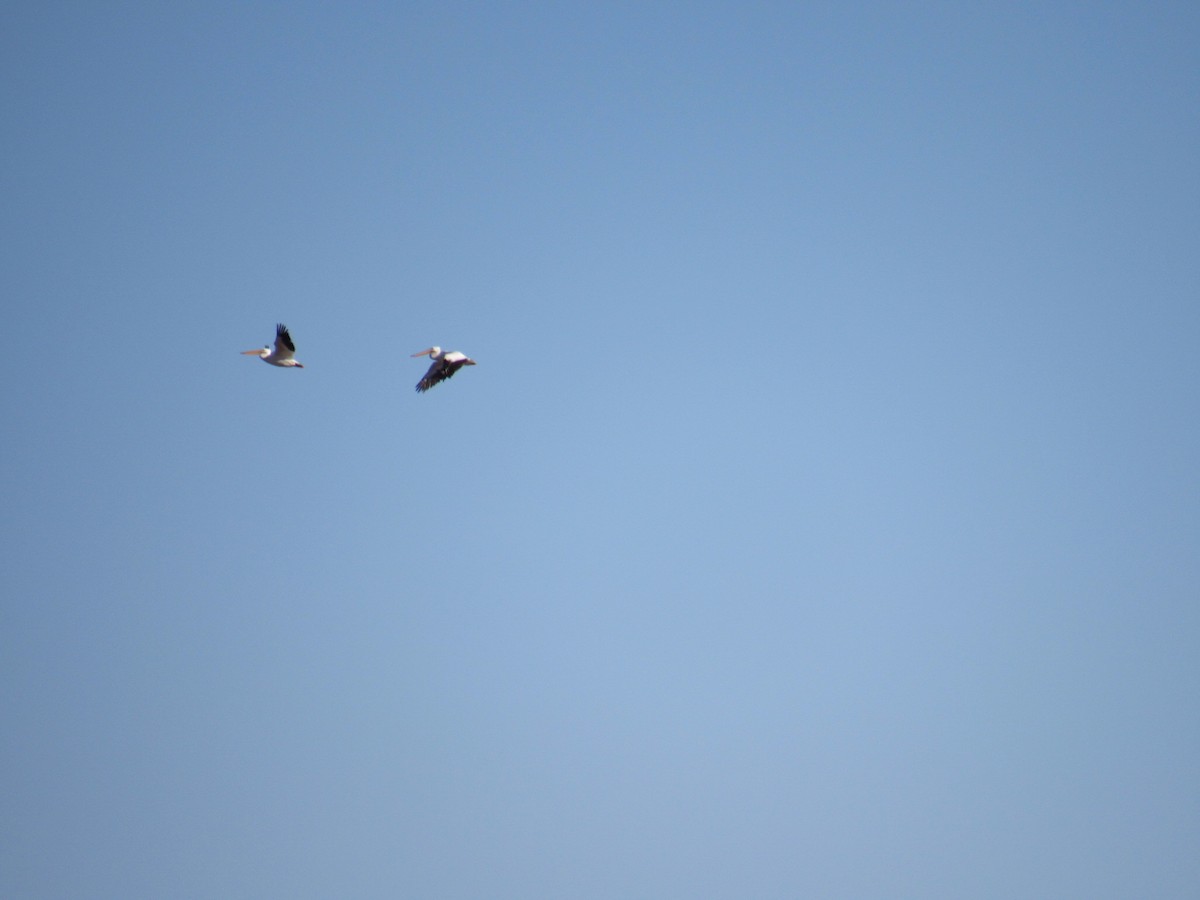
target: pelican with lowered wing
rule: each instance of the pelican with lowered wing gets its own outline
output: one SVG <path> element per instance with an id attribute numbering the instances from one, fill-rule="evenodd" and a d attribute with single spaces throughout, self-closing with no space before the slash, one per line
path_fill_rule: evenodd
<path id="1" fill-rule="evenodd" d="M 443 352 L 439 346 L 433 346 L 418 353 L 412 354 L 413 357 L 430 356 L 432 362 L 426 373 L 416 386 L 416 392 L 424 392 L 440 382 L 449 379 L 463 366 L 472 366 L 476 365 L 475 361 L 458 351 Z"/>

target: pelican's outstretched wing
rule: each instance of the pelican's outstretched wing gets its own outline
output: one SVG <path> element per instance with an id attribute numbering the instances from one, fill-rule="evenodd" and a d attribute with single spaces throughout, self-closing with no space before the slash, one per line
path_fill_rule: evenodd
<path id="1" fill-rule="evenodd" d="M 276 338 L 274 344 L 274 357 L 281 361 L 293 358 L 296 348 L 286 325 L 282 324 L 277 324 Z"/>
<path id="2" fill-rule="evenodd" d="M 434 360 L 423 377 L 416 386 L 416 392 L 424 392 L 440 382 L 452 376 L 456 369 L 449 364 L 444 356 Z"/>

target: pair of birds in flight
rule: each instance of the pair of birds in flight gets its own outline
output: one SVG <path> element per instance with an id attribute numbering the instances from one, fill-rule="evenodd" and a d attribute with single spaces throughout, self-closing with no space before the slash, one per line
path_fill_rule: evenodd
<path id="1" fill-rule="evenodd" d="M 435 345 L 411 356 L 416 357 L 428 355 L 433 360 L 426 373 L 416 386 L 416 392 L 424 392 L 440 382 L 450 378 L 462 367 L 476 365 L 475 361 L 458 351 L 443 352 L 441 348 Z M 278 324 L 273 348 L 266 344 L 261 350 L 257 349 L 243 351 L 243 355 L 256 355 L 265 362 L 275 366 L 289 368 L 304 368 L 294 357 L 296 347 L 285 324 Z"/>

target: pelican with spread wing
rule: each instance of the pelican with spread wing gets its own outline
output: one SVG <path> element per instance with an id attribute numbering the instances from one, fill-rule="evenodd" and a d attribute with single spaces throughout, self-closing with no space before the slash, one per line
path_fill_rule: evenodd
<path id="1" fill-rule="evenodd" d="M 273 350 L 269 344 L 260 349 L 255 349 L 243 351 L 243 355 L 256 355 L 265 362 L 278 367 L 297 368 L 304 368 L 303 364 L 294 359 L 294 355 L 296 347 L 285 324 L 278 324 Z"/>

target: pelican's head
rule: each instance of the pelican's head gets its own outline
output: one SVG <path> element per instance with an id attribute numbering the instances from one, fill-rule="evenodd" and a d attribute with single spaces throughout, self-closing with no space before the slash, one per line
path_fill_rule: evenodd
<path id="1" fill-rule="evenodd" d="M 257 349 L 253 349 L 245 351 L 242 351 L 242 355 L 255 355 L 261 357 L 269 356 L 270 350 L 270 345 L 266 345 L 261 350 Z"/>
<path id="2" fill-rule="evenodd" d="M 435 359 L 441 355 L 441 348 L 435 345 L 417 353 L 412 354 L 412 357 L 429 356 L 434 359 Z"/>

